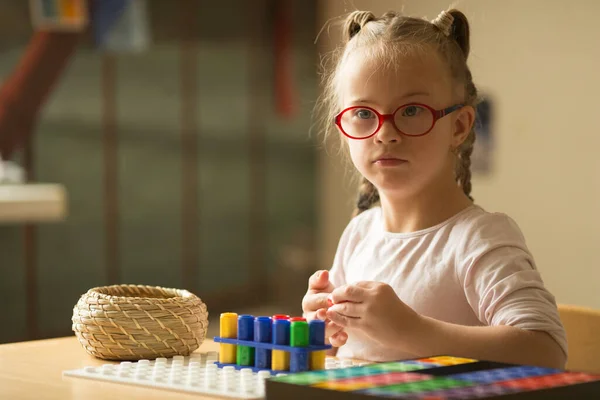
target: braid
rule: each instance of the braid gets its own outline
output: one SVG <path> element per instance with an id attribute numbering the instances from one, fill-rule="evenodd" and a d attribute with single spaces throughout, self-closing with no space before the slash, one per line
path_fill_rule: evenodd
<path id="1" fill-rule="evenodd" d="M 466 195 L 473 201 L 471 194 L 472 187 L 471 182 L 471 172 L 470 168 L 471 164 L 471 155 L 473 151 L 476 136 L 475 133 L 475 126 L 473 126 L 464 142 L 458 147 L 457 152 L 458 161 L 456 167 L 456 179 L 458 184 L 463 190 Z M 473 82 L 471 72 L 467 68 L 466 75 L 466 96 L 470 103 L 476 103 L 478 95 L 477 90 Z"/>
<path id="2" fill-rule="evenodd" d="M 473 127 L 465 140 L 458 149 L 457 155 L 458 161 L 456 168 L 456 179 L 458 184 L 463 190 L 470 200 L 474 200 L 471 194 L 472 187 L 471 182 L 471 169 L 470 171 L 471 161 L 470 157 L 473 151 L 475 139 L 475 131 Z"/>
<path id="3" fill-rule="evenodd" d="M 367 210 L 379 201 L 379 194 L 377 190 L 373 184 L 365 178 L 363 176 L 361 183 L 359 187 L 359 191 L 356 208 L 353 213 L 353 217 L 354 217 Z"/>

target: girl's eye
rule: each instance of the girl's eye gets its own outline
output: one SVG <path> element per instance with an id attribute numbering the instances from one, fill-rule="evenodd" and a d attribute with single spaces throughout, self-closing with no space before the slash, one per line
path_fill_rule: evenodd
<path id="1" fill-rule="evenodd" d="M 412 105 L 405 107 L 402 113 L 402 116 L 410 117 L 418 115 L 419 113 L 423 111 L 423 108 L 418 106 Z"/>
<path id="2" fill-rule="evenodd" d="M 370 119 L 375 117 L 375 115 L 371 110 L 367 109 L 356 109 L 354 115 L 360 119 Z"/>

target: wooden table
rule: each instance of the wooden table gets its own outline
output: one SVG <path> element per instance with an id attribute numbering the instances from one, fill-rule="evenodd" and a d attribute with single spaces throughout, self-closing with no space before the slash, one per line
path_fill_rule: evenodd
<path id="1" fill-rule="evenodd" d="M 111 400 L 146 399 L 189 400 L 218 399 L 214 396 L 180 393 L 166 390 L 152 389 L 131 385 L 127 385 L 61 376 L 64 370 L 78 369 L 87 366 L 99 366 L 109 362 L 88 355 L 74 337 L 0 345 L 0 399 L 20 400 L 25 399 L 58 399 L 63 400 L 76 399 L 87 400 L 106 399 Z M 555 395 L 550 394 L 548 398 L 599 398 L 600 385 L 596 385 L 587 392 L 588 396 L 579 396 L 577 389 L 558 389 Z M 207 339 L 197 351 L 201 352 L 218 351 L 218 344 Z"/>
<path id="2" fill-rule="evenodd" d="M 90 400 L 101 399 L 117 400 L 134 399 L 176 399 L 180 400 L 193 399 L 214 399 L 216 397 L 172 392 L 164 390 L 156 390 L 130 385 L 115 384 L 84 379 L 67 377 L 62 378 L 62 371 L 66 370 L 106 364 L 107 361 L 97 359 L 87 354 L 74 337 L 0 345 L 0 399 L 14 400 L 27 399 L 59 399 L 63 400 L 74 399 Z M 211 340 L 207 340 L 198 350 L 199 352 L 218 351 L 218 345 Z"/>

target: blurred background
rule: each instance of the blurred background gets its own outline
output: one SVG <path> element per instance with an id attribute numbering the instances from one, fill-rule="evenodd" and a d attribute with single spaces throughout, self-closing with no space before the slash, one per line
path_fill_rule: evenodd
<path id="1" fill-rule="evenodd" d="M 93 287 L 119 283 L 147 284 L 189 289 L 205 301 L 213 318 L 223 311 L 298 314 L 307 279 L 314 270 L 330 266 L 340 234 L 350 218 L 355 192 L 351 171 L 338 154 L 336 139 L 322 145 L 311 114 L 319 91 L 319 58 L 339 43 L 339 28 L 332 19 L 355 9 L 371 10 L 379 15 L 391 8 L 431 20 L 450 3 L 442 0 L 220 0 L 102 0 L 85 2 L 91 16 L 84 28 L 57 26 L 46 17 L 60 1 L 3 0 L 0 4 L 0 111 L 0 148 L 6 173 L 9 167 L 21 169 L 26 183 L 0 183 L 0 343 L 69 335 L 72 310 L 80 295 Z M 480 137 L 474 158 L 474 197 L 485 209 L 509 213 L 522 228 L 546 283 L 559 302 L 600 308 L 600 255 L 595 251 L 600 223 L 600 161 L 596 155 L 600 57 L 598 16 L 600 4 L 593 0 L 562 1 L 464 0 L 457 5 L 471 20 L 472 47 L 470 66 L 485 101 L 481 108 Z M 21 126 L 9 123 L 16 113 L 32 123 Z"/>

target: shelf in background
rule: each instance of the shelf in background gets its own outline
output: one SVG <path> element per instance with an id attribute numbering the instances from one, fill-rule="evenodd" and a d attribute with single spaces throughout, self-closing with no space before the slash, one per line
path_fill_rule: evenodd
<path id="1" fill-rule="evenodd" d="M 23 223 L 54 222 L 64 220 L 67 214 L 67 196 L 65 186 L 58 184 L 34 183 L 28 184 L 0 184 L 0 223 Z"/>

